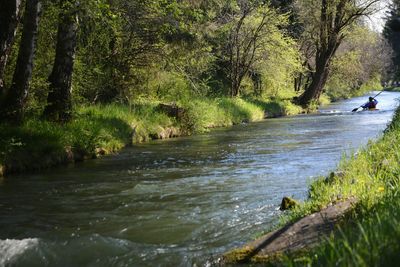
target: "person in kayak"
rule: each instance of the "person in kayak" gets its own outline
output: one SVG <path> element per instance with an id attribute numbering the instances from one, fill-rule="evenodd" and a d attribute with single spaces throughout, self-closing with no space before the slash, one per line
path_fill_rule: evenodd
<path id="1" fill-rule="evenodd" d="M 375 98 L 371 97 L 369 97 L 369 102 L 368 102 L 360 107 L 364 108 L 362 109 L 367 109 L 371 110 L 372 109 L 376 109 L 376 107 L 378 103 L 378 102 Z"/>

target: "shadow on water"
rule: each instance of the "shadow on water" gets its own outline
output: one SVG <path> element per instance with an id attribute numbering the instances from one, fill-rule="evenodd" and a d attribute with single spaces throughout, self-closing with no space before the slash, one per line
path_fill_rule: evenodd
<path id="1" fill-rule="evenodd" d="M 0 265 L 31 266 L 182 266 L 203 265 L 210 256 L 220 254 L 253 238 L 256 233 L 264 231 L 276 223 L 280 214 L 278 207 L 283 196 L 291 196 L 297 199 L 306 199 L 309 182 L 319 175 L 324 175 L 335 168 L 343 154 L 350 153 L 380 135 L 390 121 L 400 93 L 384 93 L 380 97 L 380 111 L 375 113 L 349 113 L 353 108 L 361 105 L 365 97 L 342 101 L 321 109 L 321 114 L 297 116 L 273 119 L 257 123 L 239 125 L 226 129 L 218 129 L 206 134 L 138 145 L 125 150 L 118 155 L 87 162 L 34 175 L 22 175 L 5 180 L 0 186 Z"/>

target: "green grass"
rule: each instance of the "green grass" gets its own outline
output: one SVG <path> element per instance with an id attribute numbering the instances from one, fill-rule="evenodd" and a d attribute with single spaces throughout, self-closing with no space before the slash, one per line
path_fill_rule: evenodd
<path id="1" fill-rule="evenodd" d="M 321 178 L 310 185 L 309 199 L 299 208 L 292 213 L 285 221 L 295 220 L 320 209 L 329 203 L 350 197 L 355 197 L 360 201 L 353 212 L 342 225 L 339 233 L 329 238 L 319 247 L 304 255 L 288 255 L 283 262 L 285 266 L 396 266 L 400 257 L 400 212 L 400 108 L 383 137 L 375 143 L 371 143 L 354 157 L 342 161 L 340 167 L 343 175 L 332 175 L 327 178 Z"/>
<path id="2" fill-rule="evenodd" d="M 301 107 L 296 105 L 291 102 L 292 98 L 273 98 L 269 99 L 262 100 L 258 99 L 248 99 L 246 100 L 262 108 L 265 112 L 266 117 L 270 118 L 283 116 L 299 114 L 305 112 Z"/>
<path id="3" fill-rule="evenodd" d="M 266 117 L 274 117 L 287 115 L 298 114 L 302 112 L 301 108 L 293 104 L 288 100 L 274 99 L 276 100 L 245 99 L 237 98 L 220 98 L 216 99 L 196 99 L 189 102 L 180 103 L 188 112 L 188 121 L 186 121 L 187 126 L 191 127 L 192 132 L 201 132 L 214 127 L 228 126 L 245 122 L 250 122 L 262 120 Z"/>
<path id="4" fill-rule="evenodd" d="M 98 108 L 79 109 L 75 117 L 70 123 L 63 125 L 35 119 L 28 119 L 24 124 L 19 127 L 15 127 L 7 125 L 0 125 L 0 165 L 6 165 L 7 170 L 11 171 L 23 171 L 31 169 L 40 169 L 45 168 L 65 162 L 79 160 L 96 157 L 100 149 L 105 150 L 100 153 L 109 153 L 119 149 L 129 142 L 129 137 L 132 130 L 128 123 L 121 118 L 115 117 L 109 113 L 109 108 L 102 109 Z"/>
<path id="5" fill-rule="evenodd" d="M 6 172 L 17 172 L 35 169 L 47 168 L 61 163 L 77 161 L 115 152 L 129 144 L 144 142 L 149 140 L 204 132 L 211 128 L 231 125 L 240 123 L 260 120 L 264 118 L 265 109 L 274 104 L 269 102 L 244 100 L 239 98 L 221 98 L 219 99 L 194 99 L 189 102 L 179 103 L 177 104 L 185 110 L 183 118 L 170 117 L 156 108 L 161 102 L 144 100 L 135 102 L 130 106 L 119 105 L 93 106 L 80 107 L 75 110 L 75 114 L 72 121 L 63 125 L 49 122 L 34 118 L 27 119 L 21 126 L 17 127 L 9 125 L 0 125 L 0 168 L 6 166 Z"/>

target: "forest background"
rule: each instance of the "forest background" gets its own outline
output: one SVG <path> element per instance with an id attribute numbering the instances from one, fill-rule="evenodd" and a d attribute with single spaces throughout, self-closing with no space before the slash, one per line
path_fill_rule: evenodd
<path id="1" fill-rule="evenodd" d="M 285 115 L 315 110 L 320 103 L 346 98 L 397 83 L 400 79 L 398 18 L 400 7 L 399 1 L 388 2 L 387 20 L 383 34 L 372 30 L 369 26 L 370 16 L 381 9 L 378 0 L 358 1 L 336 0 L 273 0 L 269 1 L 253 0 L 186 0 L 124 1 L 116 0 L 62 1 L 36 0 L 28 1 L 0 1 L 0 121 L 2 136 L 0 162 L 9 169 L 23 169 L 30 164 L 20 155 L 32 151 L 40 158 L 49 151 L 59 151 L 59 162 L 72 153 L 76 159 L 114 151 L 129 143 L 193 133 L 214 127 L 261 119 L 267 116 Z M 49 147 L 37 148 L 27 140 L 48 140 Z"/>

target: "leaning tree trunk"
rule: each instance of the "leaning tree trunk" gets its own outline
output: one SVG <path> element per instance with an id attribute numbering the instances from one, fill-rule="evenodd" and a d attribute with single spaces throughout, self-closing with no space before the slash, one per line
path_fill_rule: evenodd
<path id="1" fill-rule="evenodd" d="M 11 86 L 6 92 L 4 99 L 0 108 L 0 120 L 9 122 L 18 123 L 22 121 L 23 112 L 26 100 L 28 94 L 29 84 L 32 75 L 33 61 L 35 50 L 41 5 L 40 0 L 30 0 L 26 2 L 23 31 L 16 65 Z"/>
<path id="2" fill-rule="evenodd" d="M 327 80 L 329 69 L 329 63 L 331 59 L 326 57 L 324 58 L 320 58 L 318 62 L 317 63 L 315 72 L 312 77 L 312 81 L 306 89 L 304 93 L 300 96 L 299 100 L 299 104 L 305 107 L 309 106 L 312 100 L 318 99 L 322 91 Z"/>
<path id="3" fill-rule="evenodd" d="M 0 96 L 2 95 L 4 87 L 4 74 L 8 59 L 15 37 L 20 14 L 21 0 L 0 0 Z"/>
<path id="4" fill-rule="evenodd" d="M 303 94 L 299 97 L 298 103 L 304 107 L 308 107 L 313 100 L 318 100 L 323 90 L 328 78 L 329 71 L 329 67 L 338 47 L 345 36 L 341 33 L 343 25 L 343 21 L 349 22 L 350 20 L 344 19 L 346 0 L 341 0 L 335 4 L 335 14 L 333 17 L 331 2 L 327 0 L 322 0 L 321 5 L 321 15 L 319 39 L 320 45 L 317 50 L 316 59 L 316 66 L 315 71 L 312 76 L 312 81 Z"/>
<path id="5" fill-rule="evenodd" d="M 305 91 L 299 98 L 298 103 L 304 107 L 308 107 L 313 100 L 318 100 L 323 90 L 328 78 L 329 72 L 329 67 L 334 56 L 343 39 L 343 35 L 336 33 L 330 37 L 327 45 L 317 53 L 316 62 L 316 68 L 314 74 L 312 75 L 312 79 L 311 83 L 307 87 Z"/>
<path id="6" fill-rule="evenodd" d="M 78 25 L 77 24 L 77 16 L 76 11 L 71 9 L 60 14 L 60 19 L 58 28 L 57 41 L 55 60 L 52 72 L 48 79 L 50 83 L 50 91 L 47 100 L 47 105 L 44 111 L 44 115 L 47 119 L 60 122 L 66 122 L 71 119 L 72 111 L 71 86 L 74 60 L 76 50 Z"/>

